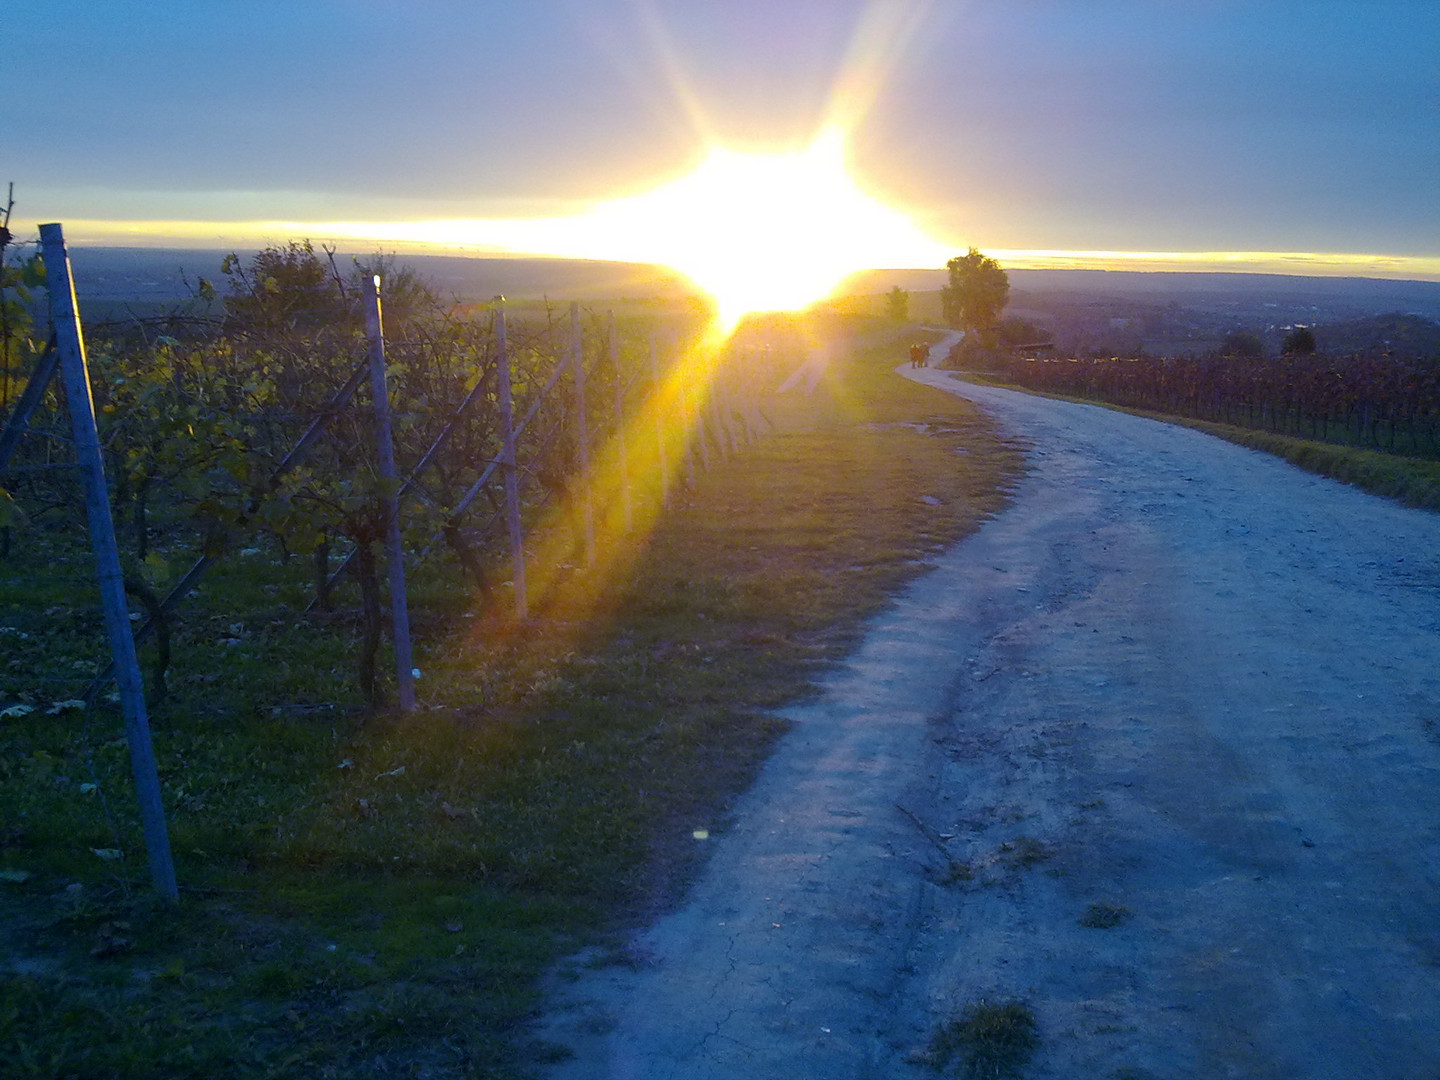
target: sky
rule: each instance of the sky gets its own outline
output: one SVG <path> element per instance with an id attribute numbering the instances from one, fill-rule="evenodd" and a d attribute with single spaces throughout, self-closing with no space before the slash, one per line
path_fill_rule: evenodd
<path id="1" fill-rule="evenodd" d="M 1140 268 L 1255 269 L 1440 279 L 1440 0 L 311 0 L 45 0 L 0 9 L 7 105 L 0 120 L 1 182 L 14 181 L 15 233 L 60 220 L 74 243 L 223 246 L 349 236 L 385 246 L 424 242 L 474 252 L 510 250 L 609 258 L 608 240 L 581 227 L 596 208 L 639 198 L 694 173 L 719 146 L 739 155 L 796 155 L 837 130 L 854 187 L 901 218 L 909 241 L 875 249 L 875 257 L 920 267 L 975 246 L 1013 265 L 1127 265 Z M 650 204 L 630 202 L 631 221 Z"/>

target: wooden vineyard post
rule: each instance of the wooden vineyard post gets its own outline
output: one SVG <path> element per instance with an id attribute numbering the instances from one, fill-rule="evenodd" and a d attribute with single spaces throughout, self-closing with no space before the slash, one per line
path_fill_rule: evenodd
<path id="1" fill-rule="evenodd" d="M 700 429 L 700 416 L 694 388 L 687 382 L 681 388 L 681 412 L 684 422 L 684 440 L 683 449 L 687 488 L 693 491 L 697 485 L 697 464 L 701 452 L 703 434 Z"/>
<path id="2" fill-rule="evenodd" d="M 375 274 L 367 291 L 366 322 L 372 396 L 376 422 L 377 455 L 382 483 L 382 511 L 384 515 L 389 586 L 392 614 L 392 633 L 397 673 L 397 698 L 401 711 L 412 712 L 415 708 L 414 673 L 404 561 L 404 553 L 398 504 L 399 482 L 394 455 L 392 418 L 388 396 L 385 346 L 380 292 L 381 278 Z"/>
<path id="3" fill-rule="evenodd" d="M 741 388 L 742 392 L 746 419 L 752 441 L 760 436 L 763 430 L 761 422 L 764 418 L 759 405 L 759 388 L 761 384 L 761 372 L 768 369 L 770 359 L 768 346 L 760 352 L 758 357 L 752 354 L 743 372 Z"/>
<path id="4" fill-rule="evenodd" d="M 717 373 L 714 396 L 720 423 L 720 432 L 723 442 L 723 452 L 732 455 L 737 452 L 739 445 L 734 423 L 732 390 L 733 368 L 736 362 L 734 349 L 729 349 L 725 354 L 725 362 Z"/>
<path id="5" fill-rule="evenodd" d="M 738 402 L 737 386 L 739 366 L 743 361 L 743 354 L 736 350 L 731 350 L 729 357 L 723 392 L 723 403 L 726 421 L 726 434 L 731 454 L 736 453 L 744 444 L 743 425 L 740 420 L 737 408 Z"/>
<path id="6" fill-rule="evenodd" d="M 514 603 L 517 616 L 522 619 L 528 618 L 528 602 L 526 589 L 524 539 L 520 512 L 518 462 L 514 423 L 512 389 L 504 296 L 496 296 L 495 301 L 495 332 L 497 351 L 497 378 L 503 442 L 501 462 L 504 475 L 505 510 L 513 570 Z"/>
<path id="7" fill-rule="evenodd" d="M 652 401 L 656 403 L 652 408 L 655 422 L 656 460 L 658 475 L 658 502 L 663 506 L 667 500 L 670 482 L 666 441 L 667 437 L 664 413 L 658 406 L 664 391 L 664 383 L 659 355 L 654 334 L 651 334 L 649 346 L 650 371 L 652 379 Z"/>
<path id="8" fill-rule="evenodd" d="M 617 477 L 622 505 L 624 530 L 628 534 L 634 530 L 633 502 L 630 482 L 625 407 L 625 386 L 621 373 L 614 315 L 612 310 L 608 315 L 608 355 L 614 379 L 614 398 Z"/>
<path id="9" fill-rule="evenodd" d="M 101 454 L 77 302 L 61 223 L 41 224 L 40 231 L 52 319 L 78 463 L 84 479 L 89 530 L 97 568 L 105 624 L 115 667 L 152 882 L 157 892 L 169 901 L 179 898 L 141 679 L 125 594 L 124 583 Z"/>
<path id="10" fill-rule="evenodd" d="M 740 354 L 739 364 L 733 376 L 732 387 L 732 406 L 734 410 L 736 427 L 741 445 L 748 446 L 754 439 L 755 433 L 751 424 L 748 396 L 748 374 L 753 364 L 753 354 L 749 349 Z"/>
<path id="11" fill-rule="evenodd" d="M 572 301 L 570 305 L 570 333 L 569 354 L 574 380 L 574 400 L 576 419 L 578 469 L 581 482 L 579 510 L 582 517 L 585 566 L 593 567 L 597 561 L 593 485 L 586 387 L 587 377 L 584 360 L 578 302 Z"/>
<path id="12" fill-rule="evenodd" d="M 752 429 L 757 439 L 770 425 L 770 421 L 761 408 L 762 387 L 766 384 L 761 373 L 767 369 L 770 358 L 768 348 L 760 354 L 758 365 L 747 373 L 745 388 L 747 411 Z"/>
<path id="13" fill-rule="evenodd" d="M 697 408 L 698 419 L 697 428 L 700 434 L 700 462 L 702 470 L 707 473 L 711 470 L 713 458 L 722 454 L 723 449 L 720 443 L 715 424 L 714 411 L 713 385 L 707 385 Z"/>

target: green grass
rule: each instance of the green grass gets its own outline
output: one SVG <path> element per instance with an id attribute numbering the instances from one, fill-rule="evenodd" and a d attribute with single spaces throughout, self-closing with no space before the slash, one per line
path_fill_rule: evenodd
<path id="1" fill-rule="evenodd" d="M 480 608 L 443 563 L 420 568 L 413 580 L 420 710 L 366 715 L 353 684 L 353 597 L 338 596 L 335 616 L 302 616 L 307 568 L 268 551 L 226 561 L 177 618 L 169 697 L 151 716 L 182 894 L 178 910 L 151 901 L 121 724 L 113 704 L 47 716 L 53 698 L 76 689 L 20 676 L 95 658 L 89 598 L 35 587 L 36 572 L 55 563 L 64 543 L 38 530 L 21 533 L 0 572 L 0 608 L 30 635 L 5 656 L 0 708 L 23 697 L 35 710 L 0 723 L 0 1076 L 141 1075 L 156 1077 L 524 1077 L 559 1050 L 537 1044 L 527 1032 L 542 1003 L 538 980 L 557 959 L 582 945 L 599 943 L 677 903 L 704 853 L 693 832 L 724 833 L 730 806 L 784 729 L 773 708 L 806 696 L 895 589 L 1000 506 L 1020 459 L 966 403 L 893 376 L 905 343 L 836 365 L 816 394 L 766 400 L 776 430 L 717 465 L 681 494 L 602 589 L 589 589 L 584 619 L 541 616 L 520 625 Z M 82 581 L 85 559 L 69 552 L 73 576 Z"/>
<path id="2" fill-rule="evenodd" d="M 1015 840 L 1003 843 L 998 850 L 996 858 L 1003 866 L 1015 870 L 1029 869 L 1050 859 L 1053 853 L 1047 845 L 1033 837 L 1021 836 Z"/>

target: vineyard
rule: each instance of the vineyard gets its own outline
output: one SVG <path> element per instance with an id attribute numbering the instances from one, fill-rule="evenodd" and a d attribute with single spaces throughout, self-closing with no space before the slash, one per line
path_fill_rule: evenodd
<path id="1" fill-rule="evenodd" d="M 542 547 L 549 563 L 529 575 L 593 571 L 602 547 L 712 459 L 751 439 L 764 422 L 750 400 L 756 373 L 733 350 L 723 355 L 697 347 L 698 324 L 622 323 L 609 314 L 533 305 L 510 311 L 500 302 L 460 315 L 445 311 L 402 273 L 397 301 L 386 305 L 386 335 L 377 342 L 356 302 L 369 267 L 347 280 L 329 273 L 306 247 L 258 255 L 254 267 L 226 264 L 233 278 L 227 318 L 215 325 L 177 315 L 101 328 L 88 343 L 91 384 L 128 591 L 141 614 L 136 637 L 153 641 L 149 695 L 163 701 L 174 651 L 173 612 L 203 577 L 281 576 L 263 587 L 285 591 L 288 605 L 321 623 L 360 619 L 355 686 L 373 706 L 383 700 L 381 559 L 388 500 L 398 501 L 407 564 L 468 585 L 483 607 L 523 615 L 552 598 L 526 593 L 527 562 Z M 51 353 L 13 335 L 0 394 L 6 429 L 4 557 L 59 573 L 25 581 L 32 595 L 55 595 L 84 579 L 84 499 L 73 463 L 63 392 L 43 378 Z M 82 666 L 78 658 L 43 660 L 33 645 L 0 671 L 0 701 L 93 700 L 103 681 L 54 671 Z M 365 380 L 377 345 L 383 356 L 396 472 L 386 477 L 375 422 L 375 383 Z M 11 622 L 10 637 L 33 642 L 49 619 L 41 603 Z M 16 425 L 26 381 L 43 392 Z"/>
<path id="2" fill-rule="evenodd" d="M 986 365 L 999 377 L 1029 389 L 1096 400 L 1127 407 L 1420 458 L 1440 459 L 1440 356 L 1427 361 L 1372 354 L 1330 357 L 1311 353 L 1292 353 L 1269 358 L 1215 354 L 1195 357 L 1066 359 L 998 358 Z"/>
<path id="3" fill-rule="evenodd" d="M 698 324 L 622 323 L 612 315 L 536 306 L 511 311 L 503 300 L 461 314 L 446 310 L 405 270 L 395 273 L 389 335 L 381 312 L 381 274 L 358 263 L 348 279 L 301 243 L 226 262 L 226 315 L 217 322 L 184 313 L 102 327 L 85 352 L 62 242 L 13 279 L 6 329 L 26 329 L 36 291 L 50 292 L 51 344 L 20 332 L 8 332 L 0 463 L 6 483 L 0 717 L 99 715 L 118 704 L 125 716 L 150 857 L 160 892 L 175 895 L 147 715 L 171 701 L 184 714 L 208 699 L 235 715 L 344 712 L 353 702 L 374 709 L 393 698 L 404 712 L 418 707 L 411 608 L 421 633 L 461 616 L 490 623 L 581 618 L 613 585 L 621 554 L 637 545 L 636 533 L 699 470 L 754 438 L 764 423 L 750 396 L 756 375 L 735 350 L 702 343 Z M 53 376 L 71 338 L 64 380 Z M 94 473 L 82 467 L 93 442 Z M 123 850 L 114 838 L 93 850 Z"/>

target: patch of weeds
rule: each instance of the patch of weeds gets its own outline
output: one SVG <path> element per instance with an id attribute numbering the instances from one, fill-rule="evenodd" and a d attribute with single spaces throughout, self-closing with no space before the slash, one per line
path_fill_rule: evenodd
<path id="1" fill-rule="evenodd" d="M 970 882 L 975 878 L 974 869 L 969 863 L 952 860 L 938 878 L 940 884 L 947 885 Z"/>
<path id="2" fill-rule="evenodd" d="M 1012 869 L 1027 869 L 1046 861 L 1051 857 L 1052 853 L 1049 847 L 1042 842 L 1032 837 L 1019 837 L 1014 841 L 1003 843 L 999 850 L 999 860 L 1006 866 Z"/>
<path id="3" fill-rule="evenodd" d="M 930 1063 L 940 1071 L 954 1064 L 957 1069 L 955 1075 L 966 1080 L 995 1080 L 1018 1076 L 1039 1045 L 1036 1020 L 1030 1008 L 1022 1002 L 992 1003 L 982 999 L 966 1008 L 959 1017 L 941 1026 L 932 1039 L 929 1048 Z"/>
<path id="4" fill-rule="evenodd" d="M 1078 920 L 1079 926 L 1096 929 L 1109 929 L 1118 926 L 1130 916 L 1130 911 L 1126 906 L 1107 903 L 1096 903 L 1090 905 Z"/>

